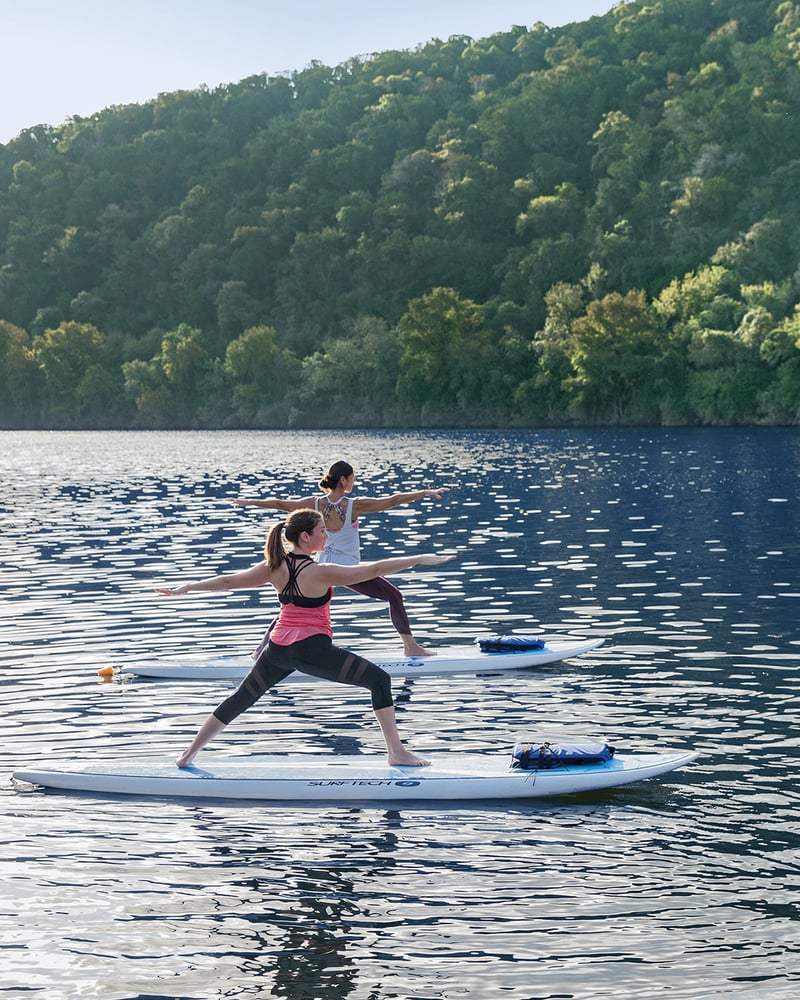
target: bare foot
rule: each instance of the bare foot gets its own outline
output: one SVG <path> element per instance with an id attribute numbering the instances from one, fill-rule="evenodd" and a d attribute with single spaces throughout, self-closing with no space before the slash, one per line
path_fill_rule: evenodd
<path id="1" fill-rule="evenodd" d="M 403 747 L 403 750 L 389 756 L 388 761 L 390 765 L 395 766 L 422 767 L 430 765 L 430 761 L 415 754 Z"/>
<path id="2" fill-rule="evenodd" d="M 176 760 L 176 764 L 178 768 L 184 768 L 189 767 L 195 755 L 185 752 Z"/>
<path id="3" fill-rule="evenodd" d="M 407 657 L 423 657 L 436 655 L 435 651 L 428 650 L 415 641 L 413 642 L 404 644 L 404 655 Z"/>

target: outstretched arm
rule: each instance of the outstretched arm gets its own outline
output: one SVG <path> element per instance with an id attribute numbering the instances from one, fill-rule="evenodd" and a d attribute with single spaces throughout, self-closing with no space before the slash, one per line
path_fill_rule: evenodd
<path id="1" fill-rule="evenodd" d="M 352 566 L 333 564 L 319 564 L 316 568 L 316 576 L 324 585 L 335 586 L 346 586 L 379 577 L 387 576 L 418 565 L 437 566 L 457 558 L 454 554 L 446 555 L 430 554 L 396 557 L 370 562 L 365 562 Z"/>
<path id="2" fill-rule="evenodd" d="M 379 512 L 410 503 L 428 496 L 439 501 L 443 493 L 448 492 L 450 488 L 442 487 L 440 488 L 422 490 L 411 492 L 394 494 L 387 497 L 379 498 L 364 497 L 355 499 L 353 509 L 354 516 L 364 513 Z"/>
<path id="3" fill-rule="evenodd" d="M 314 502 L 314 497 L 310 497 L 297 500 L 290 500 L 270 497 L 263 499 L 237 498 L 232 500 L 233 505 L 239 507 L 254 507 L 279 510 L 287 512 L 291 512 L 295 510 L 307 508 L 313 508 Z"/>
<path id="4" fill-rule="evenodd" d="M 263 561 L 245 570 L 230 574 L 225 574 L 181 585 L 177 587 L 155 587 L 155 592 L 162 596 L 177 596 L 199 591 L 203 592 L 250 588 L 258 587 L 270 582 L 270 573 L 267 562 Z"/>

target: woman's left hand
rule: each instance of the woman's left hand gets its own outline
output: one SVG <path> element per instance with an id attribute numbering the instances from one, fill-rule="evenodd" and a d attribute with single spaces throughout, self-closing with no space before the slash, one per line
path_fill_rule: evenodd
<path id="1" fill-rule="evenodd" d="M 172 588 L 162 587 L 155 587 L 154 589 L 155 593 L 161 596 L 169 597 L 183 595 L 188 593 L 188 585 L 183 585 L 181 586 Z"/>

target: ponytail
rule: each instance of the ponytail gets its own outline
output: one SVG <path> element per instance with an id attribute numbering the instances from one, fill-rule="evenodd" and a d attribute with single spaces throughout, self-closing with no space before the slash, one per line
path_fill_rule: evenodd
<path id="1" fill-rule="evenodd" d="M 279 522 L 271 527 L 268 533 L 265 545 L 264 554 L 270 570 L 273 571 L 278 568 L 285 559 L 286 551 L 283 543 L 282 534 L 284 528 L 285 522 Z"/>
<path id="2" fill-rule="evenodd" d="M 290 514 L 285 521 L 277 523 L 270 528 L 265 545 L 264 554 L 270 570 L 274 572 L 285 560 L 287 551 L 282 536 L 285 535 L 287 541 L 292 545 L 296 544 L 299 539 L 301 533 L 305 532 L 310 534 L 323 519 L 320 513 L 311 509 L 298 509 Z"/>

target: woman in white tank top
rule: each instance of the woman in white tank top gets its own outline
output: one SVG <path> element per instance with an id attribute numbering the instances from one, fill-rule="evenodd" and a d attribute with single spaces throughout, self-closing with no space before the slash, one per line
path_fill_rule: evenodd
<path id="1" fill-rule="evenodd" d="M 323 494 L 295 500 L 288 500 L 272 497 L 261 499 L 236 498 L 233 502 L 235 506 L 250 506 L 289 512 L 303 508 L 316 509 L 322 514 L 329 536 L 325 549 L 320 555 L 319 562 L 354 565 L 360 561 L 360 550 L 358 521 L 362 514 L 379 512 L 429 497 L 439 500 L 447 488 L 428 489 L 396 494 L 383 498 L 361 497 L 349 497 L 355 483 L 355 473 L 350 463 L 339 461 L 332 465 L 319 483 Z M 400 591 L 385 578 L 379 577 L 349 587 L 354 591 L 388 603 L 392 622 L 401 638 L 405 656 L 424 656 L 433 654 L 421 646 L 413 635 Z"/>

